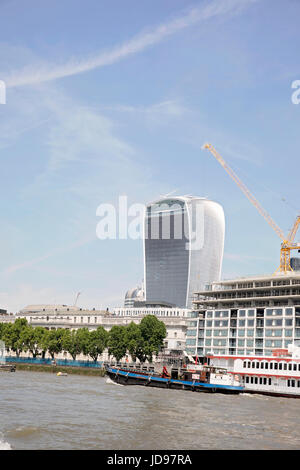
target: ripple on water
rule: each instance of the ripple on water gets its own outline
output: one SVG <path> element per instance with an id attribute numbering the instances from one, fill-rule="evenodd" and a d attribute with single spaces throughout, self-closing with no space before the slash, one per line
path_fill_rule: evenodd
<path id="1" fill-rule="evenodd" d="M 203 394 L 193 394 L 189 392 L 129 386 L 120 386 L 113 383 L 108 383 L 106 378 L 83 376 L 68 376 L 66 380 L 60 382 L 55 374 L 18 372 L 12 376 L 1 378 L 0 403 L 1 418 L 0 423 L 0 447 L 22 449 L 185 449 L 274 449 L 278 448 L 293 449 L 299 448 L 300 423 L 295 412 L 295 400 L 253 395 L 228 396 Z"/>

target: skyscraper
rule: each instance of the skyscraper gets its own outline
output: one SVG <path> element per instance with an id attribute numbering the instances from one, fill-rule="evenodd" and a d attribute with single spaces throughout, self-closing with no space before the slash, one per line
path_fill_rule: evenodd
<path id="1" fill-rule="evenodd" d="M 145 295 L 146 301 L 160 301 L 169 302 L 180 307 L 191 307 L 194 292 L 203 289 L 207 283 L 220 280 L 223 255 L 225 224 L 223 208 L 218 204 L 205 198 L 183 196 L 181 197 L 167 197 L 147 205 L 146 209 L 144 227 L 144 259 Z"/>

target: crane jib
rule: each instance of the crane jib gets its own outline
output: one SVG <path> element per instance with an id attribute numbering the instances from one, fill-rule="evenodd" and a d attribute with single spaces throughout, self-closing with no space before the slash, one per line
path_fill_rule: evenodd
<path id="1" fill-rule="evenodd" d="M 273 220 L 269 214 L 267 213 L 245 185 L 211 144 L 205 143 L 201 149 L 208 149 L 238 186 L 242 190 L 245 195 L 256 208 L 282 240 L 280 256 L 280 266 L 278 269 L 282 272 L 292 271 L 290 263 L 290 251 L 293 249 L 300 249 L 300 244 L 294 243 L 293 242 L 300 224 L 300 216 L 297 216 L 295 223 L 286 238 L 283 232 Z"/>

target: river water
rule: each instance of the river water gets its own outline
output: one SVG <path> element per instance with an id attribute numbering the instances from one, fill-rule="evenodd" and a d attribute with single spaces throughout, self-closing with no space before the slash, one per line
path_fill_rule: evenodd
<path id="1" fill-rule="evenodd" d="M 210 449 L 300 449 L 300 400 L 246 394 L 237 396 L 197 393 L 131 386 L 116 385 L 107 378 L 73 375 L 59 377 L 54 374 L 48 373 L 17 371 L 16 373 L 0 372 L 0 449 L 100 449 L 113 450 Z"/>

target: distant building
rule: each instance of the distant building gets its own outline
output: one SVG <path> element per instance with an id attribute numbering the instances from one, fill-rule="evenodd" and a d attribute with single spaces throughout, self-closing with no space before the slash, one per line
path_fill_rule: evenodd
<path id="1" fill-rule="evenodd" d="M 191 308 L 194 292 L 201 290 L 206 284 L 220 279 L 223 255 L 225 224 L 223 209 L 219 204 L 204 198 L 185 196 L 181 197 L 168 197 L 149 204 L 146 209 L 144 227 L 144 261 L 145 295 L 146 301 L 168 302 L 183 308 Z"/>
<path id="2" fill-rule="evenodd" d="M 112 312 L 100 310 L 95 310 L 83 309 L 76 306 L 58 305 L 29 305 L 16 314 L 10 321 L 14 321 L 17 318 L 26 318 L 29 324 L 35 327 L 40 326 L 44 327 L 50 330 L 61 328 L 70 329 L 77 329 L 85 327 L 90 330 L 94 330 L 102 325 L 108 332 L 113 326 L 125 326 L 133 322 L 138 324 L 148 314 L 154 315 L 166 324 L 167 336 L 164 342 L 164 353 L 171 354 L 182 355 L 185 348 L 185 343 L 187 323 L 188 310 L 166 305 L 162 306 L 155 303 L 146 306 L 145 302 L 136 302 L 141 305 L 135 308 L 129 307 L 114 308 Z"/>
<path id="3" fill-rule="evenodd" d="M 137 287 L 127 291 L 125 296 L 124 307 L 133 307 L 135 302 L 139 302 L 144 301 L 144 291 L 143 287 Z"/>
<path id="4" fill-rule="evenodd" d="M 290 264 L 292 269 L 295 271 L 300 271 L 300 258 L 292 257 L 290 260 Z"/>

